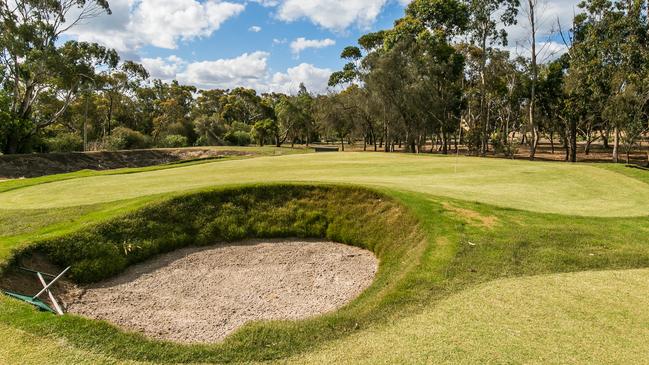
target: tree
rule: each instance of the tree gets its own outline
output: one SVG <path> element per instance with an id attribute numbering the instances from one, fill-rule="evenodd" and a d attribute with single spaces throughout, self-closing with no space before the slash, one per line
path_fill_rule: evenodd
<path id="1" fill-rule="evenodd" d="M 196 91 L 196 87 L 180 85 L 176 80 L 169 84 L 164 84 L 159 80 L 155 80 L 154 85 L 158 94 L 158 99 L 156 102 L 156 115 L 153 120 L 153 129 L 152 134 L 154 142 L 158 142 L 160 138 L 169 135 L 181 135 L 188 137 L 190 144 L 195 141 L 194 127 L 189 119 L 193 104 L 193 95 Z"/>
<path id="2" fill-rule="evenodd" d="M 649 59 L 649 46 L 646 34 L 648 30 L 646 1 L 632 0 L 615 2 L 595 0 L 586 0 L 579 4 L 584 12 L 576 16 L 574 23 L 574 38 L 569 52 L 571 65 L 568 76 L 569 91 L 575 105 L 582 106 L 581 124 L 586 117 L 603 118 L 612 127 L 614 135 L 613 162 L 619 162 L 620 144 L 625 132 L 632 134 L 636 131 L 636 118 L 643 119 L 646 92 L 647 66 Z M 573 120 L 570 125 L 574 130 L 579 121 Z M 574 150 L 570 159 L 576 161 Z M 629 110 L 621 110 L 622 106 L 629 107 Z M 629 115 L 630 110 L 634 115 Z"/>
<path id="3" fill-rule="evenodd" d="M 314 115 L 319 127 L 321 128 L 321 132 L 326 135 L 329 131 L 333 132 L 335 136 L 340 142 L 342 151 L 345 150 L 344 142 L 353 129 L 354 124 L 350 114 L 344 103 L 340 94 L 333 94 L 335 95 L 321 96 L 315 99 Z"/>
<path id="4" fill-rule="evenodd" d="M 84 85 L 91 82 L 99 65 L 115 67 L 119 59 L 116 52 L 91 43 L 69 41 L 61 46 L 57 45 L 60 36 L 80 22 L 88 20 L 102 13 L 111 13 L 108 4 L 105 0 L 65 0 L 51 1 L 17 0 L 0 2 L 0 21 L 3 31 L 0 35 L 0 67 L 3 71 L 2 79 L 5 90 L 12 96 L 11 113 L 21 127 L 11 128 L 2 152 L 13 153 L 26 149 L 30 138 L 41 129 L 56 122 L 67 109 Z M 62 101 L 59 110 L 43 115 L 37 113 L 40 94 L 46 91 L 53 94 Z"/>
<path id="5" fill-rule="evenodd" d="M 492 47 L 496 45 L 507 45 L 507 34 L 504 27 L 516 24 L 516 15 L 518 14 L 519 0 L 465 0 L 469 11 L 468 32 L 471 43 L 476 46 L 478 59 L 477 68 L 478 83 L 476 92 L 472 94 L 478 97 L 477 114 L 469 113 L 471 126 L 478 134 L 481 142 L 480 151 L 484 155 L 488 150 L 489 127 L 488 119 L 487 90 L 489 86 L 486 80 L 485 74 Z"/>
<path id="6" fill-rule="evenodd" d="M 126 93 L 134 92 L 141 84 L 145 80 L 149 78 L 147 70 L 141 65 L 132 61 L 126 61 L 120 64 L 118 68 L 107 73 L 98 75 L 97 81 L 93 86 L 100 88 L 106 102 L 105 107 L 106 135 L 111 135 L 111 124 L 114 119 L 115 109 L 121 105 Z"/>
<path id="7" fill-rule="evenodd" d="M 269 118 L 255 122 L 253 129 L 258 144 L 263 147 L 268 139 L 273 136 L 277 135 L 277 128 L 278 130 L 277 122 Z"/>

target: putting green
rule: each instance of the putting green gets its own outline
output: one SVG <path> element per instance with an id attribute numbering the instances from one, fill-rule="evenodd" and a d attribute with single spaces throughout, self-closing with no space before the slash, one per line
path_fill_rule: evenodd
<path id="1" fill-rule="evenodd" d="M 606 217 L 639 216 L 649 215 L 649 185 L 621 174 L 594 166 L 462 157 L 419 156 L 400 154 L 367 153 L 331 153 L 282 156 L 226 161 L 177 168 L 120 175 L 92 176 L 43 184 L 0 193 L 0 209 L 28 209 L 66 207 L 108 202 L 156 194 L 184 191 L 217 185 L 276 182 L 322 182 L 358 184 L 419 192 L 504 207 L 543 213 Z"/>

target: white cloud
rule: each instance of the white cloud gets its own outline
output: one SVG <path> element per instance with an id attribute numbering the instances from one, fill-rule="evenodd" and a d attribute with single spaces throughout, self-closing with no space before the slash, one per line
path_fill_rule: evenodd
<path id="1" fill-rule="evenodd" d="M 557 37 L 560 23 L 563 32 L 567 32 L 572 26 L 572 21 L 574 17 L 581 10 L 576 6 L 581 0 L 539 0 L 536 11 L 537 25 L 537 51 L 540 62 L 547 62 L 555 59 L 567 51 L 567 47 L 564 44 L 557 41 Z M 526 11 L 527 7 L 526 2 L 521 2 L 521 6 L 517 20 L 517 24 L 506 29 L 508 33 L 509 47 L 506 47 L 515 55 L 519 55 L 529 57 L 531 52 L 530 26 Z"/>
<path id="2" fill-rule="evenodd" d="M 293 54 L 298 55 L 304 50 L 310 48 L 317 48 L 315 49 L 323 48 L 335 45 L 337 43 L 333 40 L 328 38 L 320 40 L 312 40 L 301 37 L 293 41 L 290 45 L 291 50 Z"/>
<path id="3" fill-rule="evenodd" d="M 259 26 L 258 26 L 254 25 L 256 26 L 252 26 L 248 29 L 251 33 L 252 32 L 256 33 L 261 32 L 262 28 Z"/>
<path id="4" fill-rule="evenodd" d="M 111 0 L 110 4 L 113 14 L 100 16 L 85 24 L 81 24 L 71 30 L 70 34 L 76 37 L 80 40 L 98 42 L 122 52 L 131 52 L 145 45 L 151 45 L 162 48 L 173 49 L 177 48 L 179 41 L 186 41 L 201 37 L 207 37 L 220 28 L 221 24 L 245 10 L 245 5 L 237 3 L 218 0 L 209 0 L 201 2 L 196 0 Z"/>
<path id="5" fill-rule="evenodd" d="M 303 63 L 295 67 L 290 68 L 284 73 L 275 73 L 268 88 L 272 91 L 276 91 L 291 94 L 298 93 L 300 83 L 303 83 L 310 92 L 320 94 L 326 92 L 328 83 L 332 70 L 318 68 L 310 64 Z"/>
<path id="6" fill-rule="evenodd" d="M 149 73 L 151 78 L 169 81 L 174 79 L 181 68 L 187 62 L 176 56 L 173 55 L 164 59 L 159 57 L 155 58 L 142 58 L 140 61 L 142 65 L 146 68 Z"/>
<path id="7" fill-rule="evenodd" d="M 178 74 L 179 81 L 201 87 L 212 88 L 229 88 L 238 86 L 253 87 L 258 84 L 267 72 L 267 59 L 270 53 L 258 51 L 253 53 L 245 53 L 238 57 L 230 59 L 222 59 L 211 61 L 205 61 L 190 63 L 183 72 Z"/>
<path id="8" fill-rule="evenodd" d="M 254 1 L 268 7 L 278 7 L 276 17 L 283 21 L 290 22 L 302 19 L 308 19 L 313 23 L 324 28 L 340 32 L 353 25 L 363 28 L 367 28 L 372 25 L 381 12 L 383 8 L 390 0 L 275 0 L 256 0 Z"/>
<path id="9" fill-rule="evenodd" d="M 246 53 L 234 58 L 187 63 L 175 56 L 164 58 L 144 59 L 143 63 L 153 77 L 169 81 L 175 79 L 185 84 L 193 85 L 199 88 L 208 89 L 220 88 L 225 89 L 230 89 L 241 86 L 255 89 L 260 92 L 298 93 L 300 83 L 304 83 L 308 90 L 315 93 L 326 93 L 328 80 L 333 70 L 319 68 L 310 64 L 304 63 L 288 69 L 284 72 L 271 73 L 268 63 L 269 53 L 258 51 L 251 53 Z"/>

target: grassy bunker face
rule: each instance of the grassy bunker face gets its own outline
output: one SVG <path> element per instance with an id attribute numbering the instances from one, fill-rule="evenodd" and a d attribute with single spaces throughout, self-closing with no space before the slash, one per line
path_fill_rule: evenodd
<path id="1" fill-rule="evenodd" d="M 266 320 L 304 319 L 336 310 L 356 297 L 372 283 L 378 264 L 371 252 L 355 247 L 331 242 L 271 240 L 258 240 L 209 247 L 181 249 L 130 267 L 124 273 L 100 283 L 68 292 L 68 312 L 106 321 L 127 329 L 143 333 L 150 337 L 185 343 L 213 343 L 221 340 L 248 322 Z"/>
<path id="2" fill-rule="evenodd" d="M 152 204 L 133 212 L 64 236 L 33 243 L 17 254 L 13 261 L 17 263 L 31 257 L 44 257 L 48 263 L 59 267 L 72 266 L 68 278 L 77 285 L 95 285 L 105 280 L 119 280 L 119 275 L 154 257 L 190 247 L 205 247 L 218 242 L 238 242 L 242 240 L 280 238 L 321 239 L 345 244 L 345 256 L 366 250 L 373 253 L 380 264 L 377 268 L 370 264 L 347 294 L 323 301 L 321 308 L 313 308 L 293 316 L 257 316 L 218 343 L 191 346 L 151 339 L 135 332 L 122 330 L 106 322 L 92 320 L 77 316 L 56 317 L 37 313 L 23 305 L 8 305 L 0 317 L 25 318 L 21 323 L 23 330 L 50 333 L 67 341 L 77 347 L 100 352 L 118 359 L 175 362 L 212 362 L 264 360 L 283 357 L 305 350 L 330 339 L 339 338 L 381 320 L 413 300 L 421 292 L 411 289 L 419 283 L 417 264 L 425 253 L 426 240 L 413 213 L 396 200 L 366 189 L 346 187 L 291 185 L 271 185 L 222 189 L 176 197 Z M 222 337 L 223 333 L 214 333 L 197 341 L 208 342 Z M 173 340 L 193 342 L 197 340 L 182 336 Z M 281 318 L 290 318 L 298 320 L 275 320 Z M 377 274 L 371 282 L 373 270 Z M 348 272 L 347 278 L 356 275 Z"/>

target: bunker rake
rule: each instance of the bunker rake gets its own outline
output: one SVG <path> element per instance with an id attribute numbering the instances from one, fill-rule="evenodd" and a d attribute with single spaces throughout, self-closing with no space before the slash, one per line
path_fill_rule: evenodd
<path id="1" fill-rule="evenodd" d="M 71 267 L 68 267 L 56 276 L 42 272 L 21 267 L 19 269 L 23 271 L 35 274 L 43 287 L 43 289 L 33 296 L 18 293 L 9 291 L 1 291 L 6 295 L 30 304 L 38 308 L 38 309 L 60 315 L 64 314 L 63 310 L 54 296 L 50 289 Z M 51 307 L 41 300 L 40 297 L 46 292 L 54 308 Z M 46 277 L 52 279 L 49 283 L 45 280 Z"/>

